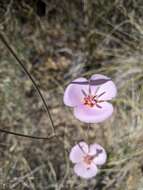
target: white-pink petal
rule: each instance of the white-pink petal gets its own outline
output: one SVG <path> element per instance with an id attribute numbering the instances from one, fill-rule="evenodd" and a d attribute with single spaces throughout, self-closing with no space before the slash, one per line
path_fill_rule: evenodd
<path id="1" fill-rule="evenodd" d="M 69 84 L 65 90 L 64 95 L 64 96 L 63 100 L 65 105 L 73 107 L 79 105 L 82 101 L 84 97 L 83 93 L 82 92 L 83 89 L 86 93 L 88 90 L 88 85 L 73 84 Z M 86 82 L 87 80 L 86 78 L 80 77 L 82 78 L 78 78 L 73 81 L 74 82 Z"/>
<path id="2" fill-rule="evenodd" d="M 88 148 L 89 148 L 87 144 L 85 142 L 81 142 L 76 145 L 71 149 L 69 157 L 70 159 L 73 163 L 77 163 L 82 162 L 83 158 L 85 155 L 86 154 L 88 153 Z"/>
<path id="3" fill-rule="evenodd" d="M 98 99 L 101 100 L 110 100 L 116 96 L 117 94 L 117 90 L 116 86 L 113 81 L 111 81 L 111 80 L 99 86 L 99 88 L 96 94 L 99 95 L 103 93 L 105 93 Z M 91 77 L 92 80 L 103 79 L 109 79 L 111 78 L 107 77 L 104 75 L 103 75 L 96 74 Z"/>
<path id="4" fill-rule="evenodd" d="M 102 122 L 111 116 L 113 112 L 113 108 L 112 104 L 111 104 L 107 102 L 103 102 L 99 104 L 102 108 L 99 108 L 95 106 L 94 107 L 90 107 L 85 105 L 80 105 L 74 108 L 74 116 L 81 121 L 87 123 L 98 123 Z"/>
<path id="5" fill-rule="evenodd" d="M 89 146 L 89 150 L 88 154 L 92 156 L 96 154 L 97 152 L 97 147 L 99 146 L 95 146 L 98 144 L 92 144 L 90 145 Z"/>
<path id="6" fill-rule="evenodd" d="M 83 164 L 81 163 L 77 163 L 74 167 L 74 171 L 76 174 L 77 175 L 83 178 L 88 179 L 93 177 L 96 176 L 97 172 L 98 174 L 98 169 L 96 165 L 94 164 L 90 164 L 89 167 L 87 167 Z"/>
<path id="7" fill-rule="evenodd" d="M 92 81 L 93 80 L 106 79 L 110 79 L 110 78 L 104 75 L 100 74 L 95 74 L 91 76 Z"/>
<path id="8" fill-rule="evenodd" d="M 97 153 L 94 153 L 98 155 L 94 158 L 93 162 L 97 165 L 102 165 L 106 162 L 107 158 L 107 156 L 106 152 L 104 148 L 98 144 L 94 143 L 96 144 L 91 144 L 89 147 L 89 154 L 92 155 L 93 155 L 94 151 L 95 152 Z"/>

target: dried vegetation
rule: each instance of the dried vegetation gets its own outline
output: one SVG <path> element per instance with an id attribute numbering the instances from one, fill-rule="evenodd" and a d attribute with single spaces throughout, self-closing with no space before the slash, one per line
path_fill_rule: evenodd
<path id="1" fill-rule="evenodd" d="M 75 0 L 71 1 L 67 0 L 39 0 L 35 1 L 29 0 L 6 0 L 0 2 L 0 30 L 5 33 L 11 44 L 17 52 L 19 58 L 23 61 L 29 72 L 33 75 L 45 98 L 52 114 L 56 127 L 56 131 L 62 134 L 58 140 L 54 138 L 50 141 L 42 140 L 33 140 L 0 133 L 0 189 L 6 190 L 10 189 L 15 190 L 119 190 L 143 190 L 143 184 L 143 84 L 143 0 Z M 73 144 L 81 139 L 87 139 L 86 132 L 87 128 L 86 125 L 76 120 L 72 115 L 69 109 L 64 106 L 62 100 L 63 92 L 65 87 L 72 79 L 82 75 L 88 77 L 94 73 L 101 73 L 113 78 L 118 88 L 118 96 L 114 102 L 115 111 L 111 119 L 99 125 L 92 125 L 89 134 L 89 141 L 99 143 L 106 148 L 109 158 L 107 163 L 96 178 L 88 181 L 80 179 L 74 175 L 71 164 L 68 158 L 68 152 Z M 51 128 L 50 121 L 45 111 L 41 100 L 38 96 L 31 82 L 4 45 L 0 41 L 0 127 L 5 129 L 26 134 L 43 136 L 47 136 L 51 134 Z"/>

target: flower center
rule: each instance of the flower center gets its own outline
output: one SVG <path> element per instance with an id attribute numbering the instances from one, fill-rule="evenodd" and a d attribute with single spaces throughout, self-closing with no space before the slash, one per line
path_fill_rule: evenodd
<path id="1" fill-rule="evenodd" d="M 88 165 L 90 165 L 92 162 L 94 158 L 94 156 L 88 155 L 87 155 L 83 157 L 84 164 L 85 163 Z"/>
<path id="2" fill-rule="evenodd" d="M 100 99 L 100 100 L 98 99 L 106 93 L 107 92 L 102 92 L 101 94 L 97 95 L 96 96 L 97 91 L 94 95 L 91 94 L 91 90 L 89 87 L 89 90 L 88 95 L 82 88 L 82 92 L 84 96 L 83 100 L 83 104 L 87 106 L 92 108 L 93 107 L 95 106 L 99 108 L 103 108 L 102 107 L 101 105 L 98 104 L 105 101 Z"/>
<path id="3" fill-rule="evenodd" d="M 86 105 L 90 107 L 92 107 L 97 104 L 97 101 L 96 96 L 88 95 L 86 96 L 85 96 L 83 101 L 84 105 Z"/>

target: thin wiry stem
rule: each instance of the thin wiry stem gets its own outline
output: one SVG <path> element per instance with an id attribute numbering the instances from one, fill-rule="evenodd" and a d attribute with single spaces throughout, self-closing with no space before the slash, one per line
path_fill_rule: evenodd
<path id="1" fill-rule="evenodd" d="M 49 140 L 54 137 L 58 137 L 58 135 L 52 135 L 48 137 L 41 137 L 28 135 L 22 134 L 21 133 L 17 133 L 7 130 L 4 129 L 0 129 L 0 132 L 7 133 L 12 135 L 24 137 L 29 138 L 43 140 L 41 139 L 45 140 Z"/>
<path id="2" fill-rule="evenodd" d="M 32 82 L 39 95 L 42 100 L 44 105 L 47 112 L 52 125 L 52 129 L 54 134 L 53 136 L 55 136 L 55 128 L 53 120 L 51 114 L 44 98 L 39 88 L 33 78 L 24 65 L 17 55 L 16 53 L 11 46 L 10 46 L 8 41 L 5 36 L 1 31 L 0 33 L 0 38 L 1 40 L 5 45 L 17 61 L 20 66 L 21 66 L 29 78 Z M 3 132 L 15 135 L 26 137 L 38 139 L 48 139 L 52 137 L 37 137 L 25 135 L 17 133 L 11 132 L 6 130 L 0 129 L 1 132 Z"/>
<path id="3" fill-rule="evenodd" d="M 90 127 L 90 123 L 88 123 L 87 132 L 87 141 L 89 145 L 89 137 Z"/>

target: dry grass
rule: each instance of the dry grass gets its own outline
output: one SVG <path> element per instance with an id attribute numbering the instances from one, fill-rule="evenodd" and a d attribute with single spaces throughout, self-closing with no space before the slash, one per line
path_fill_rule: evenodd
<path id="1" fill-rule="evenodd" d="M 131 0 L 126 1 L 112 0 L 107 1 L 101 0 L 68 1 L 64 0 L 60 1 L 56 0 L 52 1 L 45 0 L 46 8 L 45 16 L 41 17 L 37 15 L 36 2 L 23 0 L 20 2 L 16 0 L 8 0 L 4 3 L 0 3 L 0 29 L 5 32 L 11 43 L 15 48 L 19 56 L 24 62 L 28 69 L 34 77 L 42 92 L 50 108 L 56 127 L 57 132 L 65 133 L 65 136 L 61 135 L 60 139 L 52 139 L 51 141 L 37 140 L 33 140 L 0 133 L 0 189 L 29 190 L 107 190 L 143 190 L 143 148 L 143 89 L 142 85 L 143 81 L 143 20 L 143 4 L 142 0 L 135 1 Z M 73 167 L 68 158 L 68 153 L 73 144 L 81 139 L 87 139 L 86 132 L 87 128 L 86 125 L 76 120 L 72 115 L 70 110 L 63 105 L 62 98 L 64 89 L 67 83 L 78 76 L 89 76 L 94 73 L 102 73 L 113 78 L 118 88 L 118 96 L 114 102 L 115 111 L 111 119 L 99 125 L 92 125 L 89 134 L 91 143 L 95 142 L 99 143 L 105 147 L 108 153 L 108 162 L 101 170 L 98 176 L 88 181 L 81 179 L 74 175 L 72 168 Z M 49 119 L 44 109 L 42 102 L 38 96 L 32 84 L 2 43 L 0 49 L 1 54 L 0 59 L 0 127 L 22 133 L 43 136 L 48 136 L 51 132 L 51 127 Z"/>

